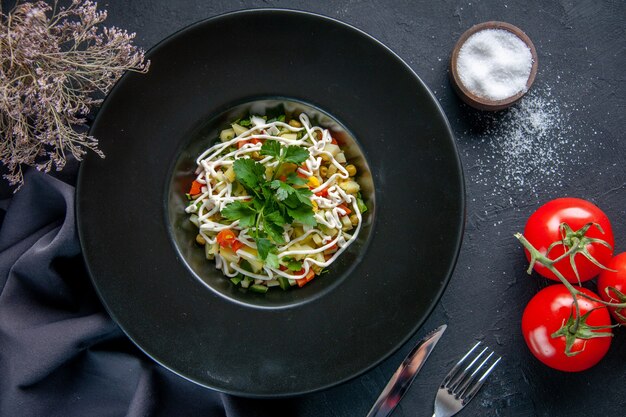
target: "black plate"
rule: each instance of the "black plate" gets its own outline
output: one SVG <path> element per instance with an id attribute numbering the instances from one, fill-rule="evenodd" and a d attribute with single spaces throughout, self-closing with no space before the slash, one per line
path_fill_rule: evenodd
<path id="1" fill-rule="evenodd" d="M 78 224 L 81 243 L 92 280 L 109 313 L 133 341 L 153 359 L 179 375 L 215 390 L 252 397 L 275 397 L 301 394 L 330 387 L 363 373 L 393 353 L 419 328 L 438 301 L 452 273 L 461 243 L 464 215 L 464 187 L 460 163 L 448 122 L 431 93 L 410 68 L 390 50 L 365 33 L 333 19 L 302 12 L 282 10 L 251 10 L 227 14 L 192 25 L 162 42 L 148 53 L 152 65 L 148 75 L 127 73 L 107 97 L 90 132 L 99 139 L 106 160 L 89 155 L 81 166 L 77 192 Z M 198 267 L 178 237 L 173 195 L 185 188 L 184 156 L 197 140 L 197 132 L 243 103 L 276 98 L 304 103 L 328 113 L 354 136 L 369 165 L 375 191 L 367 196 L 372 207 L 362 239 L 334 271 L 298 290 L 264 296 L 235 293 L 216 284 L 217 270 Z"/>

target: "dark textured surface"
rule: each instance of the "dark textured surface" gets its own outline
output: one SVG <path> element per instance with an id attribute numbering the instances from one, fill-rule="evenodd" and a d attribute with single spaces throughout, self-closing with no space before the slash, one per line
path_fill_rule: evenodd
<path id="1" fill-rule="evenodd" d="M 199 19 L 234 10 L 251 7 L 285 7 L 313 11 L 343 20 L 373 35 L 401 56 L 434 92 L 450 119 L 465 167 L 468 201 L 466 234 L 457 268 L 439 305 L 412 341 L 444 322 L 450 326 L 393 416 L 430 416 L 436 386 L 457 357 L 476 339 L 484 340 L 505 358 L 478 396 L 461 415 L 474 416 L 560 416 L 621 415 L 626 407 L 623 391 L 626 381 L 626 330 L 618 329 L 608 356 L 589 372 L 568 375 L 545 368 L 531 356 L 518 330 L 524 305 L 546 281 L 525 275 L 526 262 L 512 234 L 522 229 L 526 218 L 541 203 L 558 196 L 575 196 L 589 199 L 599 205 L 613 222 L 618 253 L 626 250 L 626 173 L 623 167 L 626 150 L 623 134 L 626 87 L 623 74 L 626 52 L 626 3 L 619 1 L 502 2 L 498 1 L 442 2 L 411 1 L 377 2 L 341 1 L 322 3 L 274 1 L 144 1 L 102 2 L 109 11 L 108 22 L 137 33 L 137 43 L 148 48 L 167 35 Z M 511 149 L 492 141 L 508 135 L 485 133 L 486 129 L 497 132 L 502 123 L 511 121 L 511 112 L 487 117 L 460 104 L 446 78 L 449 53 L 459 35 L 473 24 L 488 20 L 503 20 L 521 27 L 535 43 L 539 56 L 539 70 L 533 91 L 535 100 L 550 95 L 550 99 L 541 101 L 556 112 L 562 127 L 548 131 L 542 138 L 554 144 L 554 168 L 551 172 L 540 165 L 528 164 L 532 169 L 512 176 L 502 164 Z M 195 415 L 276 415 L 278 409 L 293 416 L 364 416 L 411 345 L 411 341 L 377 368 L 356 380 L 320 393 L 284 401 L 261 401 L 224 398 L 224 413 L 202 407 L 203 390 L 184 381 L 179 382 L 147 364 L 118 365 L 134 379 L 140 370 L 151 369 L 152 394 L 162 399 L 153 409 L 134 402 L 125 407 L 118 404 L 133 397 L 117 390 L 122 381 L 101 387 L 103 401 L 93 415 L 118 415 L 140 409 L 149 414 L 170 415 Z M 67 399 L 58 415 L 76 414 L 81 397 Z M 22 409 L 24 415 L 48 415 L 44 410 Z M 85 369 L 77 368 L 77 374 L 85 378 Z M 536 146 L 545 150 L 546 142 Z M 143 383 L 137 380 L 137 391 Z"/>

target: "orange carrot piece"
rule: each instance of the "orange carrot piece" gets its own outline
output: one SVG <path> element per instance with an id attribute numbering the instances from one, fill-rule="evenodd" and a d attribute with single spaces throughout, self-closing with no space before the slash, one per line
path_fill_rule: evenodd
<path id="1" fill-rule="evenodd" d="M 346 214 L 340 215 L 343 216 L 350 215 L 352 212 L 346 205 L 342 204 L 340 205 L 337 206 L 337 207 L 345 211 Z"/>
<path id="2" fill-rule="evenodd" d="M 191 196 L 196 195 L 201 193 L 201 189 L 203 184 L 199 183 L 198 181 L 194 180 L 191 185 L 191 187 L 189 193 Z"/>
<path id="3" fill-rule="evenodd" d="M 305 284 L 309 282 L 316 276 L 314 271 L 311 269 L 310 269 L 306 276 L 303 278 L 296 280 L 297 284 L 300 288 L 304 286 Z"/>

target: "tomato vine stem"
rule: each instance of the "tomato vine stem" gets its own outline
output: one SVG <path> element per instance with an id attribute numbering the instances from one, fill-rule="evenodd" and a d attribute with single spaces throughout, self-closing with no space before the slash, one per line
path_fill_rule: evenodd
<path id="1" fill-rule="evenodd" d="M 618 303 L 608 302 L 587 294 L 576 289 L 558 270 L 554 265 L 569 256 L 572 269 L 578 278 L 578 272 L 575 265 L 574 258 L 578 253 L 603 269 L 610 270 L 600 263 L 587 251 L 587 244 L 598 243 L 611 248 L 606 241 L 585 236 L 588 229 L 593 225 L 602 232 L 601 226 L 591 222 L 575 232 L 565 223 L 561 223 L 562 240 L 554 242 L 548 249 L 545 254 L 537 250 L 520 232 L 514 235 L 530 254 L 530 262 L 526 273 L 531 274 L 537 262 L 550 270 L 568 290 L 572 297 L 575 310 L 575 320 L 568 320 L 559 331 L 555 332 L 552 337 L 557 337 L 570 335 L 569 339 L 576 337 L 586 338 L 611 336 L 611 333 L 596 333 L 592 331 L 610 328 L 616 326 L 600 327 L 587 325 L 585 321 L 589 313 L 581 316 L 577 295 L 609 307 L 620 308 L 626 308 L 626 302 Z M 554 259 L 547 258 L 549 251 L 559 244 L 563 244 L 567 250 L 560 256 Z M 565 352 L 569 357 L 580 352 L 570 352 L 571 346 L 567 346 Z"/>
<path id="2" fill-rule="evenodd" d="M 622 308 L 626 308 L 626 302 L 620 303 L 611 303 L 576 290 L 571 284 L 553 265 L 575 252 L 577 252 L 577 248 L 574 246 L 569 249 L 564 254 L 553 260 L 547 257 L 539 251 L 520 233 L 516 233 L 515 236 L 525 248 L 529 251 L 531 258 L 530 265 L 527 271 L 528 275 L 531 273 L 535 264 L 539 263 L 554 273 L 557 277 L 568 289 L 572 295 L 576 294 L 609 307 Z"/>

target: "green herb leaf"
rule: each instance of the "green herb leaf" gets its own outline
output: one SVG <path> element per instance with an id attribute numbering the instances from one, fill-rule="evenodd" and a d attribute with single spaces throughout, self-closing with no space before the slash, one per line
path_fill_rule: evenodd
<path id="1" fill-rule="evenodd" d="M 284 218 L 279 211 L 275 211 L 266 216 L 265 214 L 263 225 L 264 229 L 269 236 L 274 242 L 279 243 L 284 243 L 283 232 L 284 234 L 284 229 L 283 225 L 287 223 Z"/>
<path id="2" fill-rule="evenodd" d="M 269 239 L 265 238 L 256 238 L 255 241 L 257 245 L 257 249 L 259 254 L 259 256 L 262 260 L 266 260 L 269 253 L 272 248 L 275 248 L 275 246 Z"/>
<path id="3" fill-rule="evenodd" d="M 275 180 L 270 183 L 271 188 L 276 190 L 276 198 L 280 201 L 284 200 L 291 194 L 296 190 L 286 183 L 279 180 Z"/>
<path id="4" fill-rule="evenodd" d="M 312 193 L 310 189 L 306 188 L 297 188 L 299 189 L 294 189 L 296 195 L 299 201 L 303 204 L 307 205 L 307 206 L 312 208 L 312 203 L 310 199 L 312 195 Z"/>
<path id="5" fill-rule="evenodd" d="M 244 203 L 240 201 L 236 201 L 225 206 L 221 213 L 222 216 L 232 221 L 239 220 L 242 227 L 250 227 L 254 225 L 256 217 L 256 210 L 251 207 L 249 203 Z"/>
<path id="6" fill-rule="evenodd" d="M 264 199 L 263 203 L 264 207 L 268 206 L 273 200 L 274 192 L 268 187 L 266 182 L 262 188 L 262 195 Z"/>
<path id="7" fill-rule="evenodd" d="M 261 182 L 265 180 L 265 167 L 261 164 L 256 162 L 251 159 L 241 158 L 234 161 L 234 168 L 236 179 L 246 187 L 252 190 L 256 189 Z"/>
<path id="8" fill-rule="evenodd" d="M 256 239 L 257 247 L 258 252 L 261 259 L 265 261 L 266 264 L 272 268 L 279 268 L 279 261 L 278 257 L 276 253 L 276 247 L 269 239 L 263 238 L 259 238 L 261 239 Z"/>
<path id="9" fill-rule="evenodd" d="M 275 211 L 265 215 L 265 219 L 277 225 L 283 226 L 286 222 L 284 218 L 279 211 Z"/>
<path id="10" fill-rule="evenodd" d="M 281 150 L 281 146 L 279 142 L 275 140 L 266 140 L 263 144 L 261 148 L 260 153 L 261 155 L 272 156 L 276 158 L 280 158 Z"/>
<path id="11" fill-rule="evenodd" d="M 267 123 L 269 123 L 277 121 L 281 122 L 285 122 L 285 116 L 286 115 L 282 114 L 277 117 L 275 117 L 271 119 L 267 120 Z"/>
<path id="12" fill-rule="evenodd" d="M 279 268 L 280 266 L 278 257 L 275 253 L 271 252 L 269 252 L 267 257 L 266 259 L 266 263 L 269 267 L 274 268 Z"/>
<path id="13" fill-rule="evenodd" d="M 278 141 L 274 140 L 266 140 L 262 146 L 260 151 L 261 155 L 272 156 L 279 160 L 279 165 L 285 162 L 297 164 L 303 163 L 309 156 L 309 152 L 307 149 L 294 145 L 286 147 L 282 147 Z"/>
<path id="14" fill-rule="evenodd" d="M 301 270 L 303 265 L 301 261 L 290 260 L 287 264 L 287 268 L 291 271 L 295 271 L 296 272 Z"/>
<path id="15" fill-rule="evenodd" d="M 291 208 L 293 209 L 298 207 L 301 203 L 296 193 L 291 193 L 286 199 L 282 201 L 285 207 L 287 208 Z"/>
<path id="16" fill-rule="evenodd" d="M 251 120 L 249 119 L 241 119 L 237 121 L 234 123 L 238 124 L 243 127 L 250 127 L 251 125 Z"/>
<path id="17" fill-rule="evenodd" d="M 234 161 L 234 169 L 237 181 L 252 193 L 252 202 L 234 202 L 227 205 L 222 211 L 222 215 L 228 220 L 238 220 L 243 227 L 254 227 L 251 234 L 255 239 L 258 248 L 259 258 L 272 267 L 278 267 L 277 249 L 276 245 L 284 243 L 284 226 L 294 221 L 314 227 L 316 223 L 310 198 L 313 192 L 306 186 L 306 180 L 299 177 L 294 173 L 290 173 L 285 181 L 275 180 L 267 181 L 265 174 L 265 166 L 248 158 L 241 158 Z M 282 163 L 302 164 L 309 156 L 309 151 L 298 146 L 283 147 L 278 141 L 268 140 L 261 147 L 261 154 L 274 157 L 278 162 L 274 172 L 278 172 Z"/>
<path id="18" fill-rule="evenodd" d="M 302 186 L 307 184 L 307 181 L 301 177 L 299 177 L 296 173 L 292 172 L 287 177 L 286 182 L 291 185 L 296 186 Z"/>
<path id="19" fill-rule="evenodd" d="M 301 205 L 305 205 L 310 210 L 312 210 L 312 203 L 310 199 L 312 192 L 307 188 L 298 188 L 296 189 L 292 188 L 294 192 L 290 194 L 284 201 L 285 205 L 290 208 L 296 208 Z"/>
<path id="20" fill-rule="evenodd" d="M 254 208 L 257 212 L 259 212 L 263 209 L 264 205 L 264 201 L 257 198 L 256 198 L 252 200 L 252 204 Z"/>
<path id="21" fill-rule="evenodd" d="M 309 156 L 308 150 L 299 146 L 287 146 L 283 160 L 284 162 L 288 162 L 296 164 L 301 164 L 306 161 Z"/>
<path id="22" fill-rule="evenodd" d="M 270 182 L 270 187 L 273 189 L 277 189 L 279 188 L 282 181 L 278 180 L 274 180 Z"/>
<path id="23" fill-rule="evenodd" d="M 289 215 L 295 220 L 300 222 L 305 225 L 312 226 L 316 226 L 317 223 L 314 217 L 314 214 L 311 208 L 307 206 L 302 205 L 295 208 L 287 208 Z"/>
<path id="24" fill-rule="evenodd" d="M 270 222 L 266 222 L 264 223 L 265 229 L 266 231 L 273 241 L 280 244 L 284 243 L 284 240 L 283 235 L 284 229 L 283 227 Z"/>

